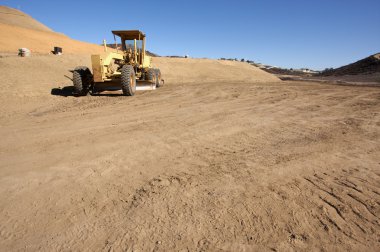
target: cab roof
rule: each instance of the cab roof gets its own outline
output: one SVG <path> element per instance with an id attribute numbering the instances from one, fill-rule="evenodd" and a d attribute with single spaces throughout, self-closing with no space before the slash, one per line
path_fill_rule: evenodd
<path id="1" fill-rule="evenodd" d="M 117 31 L 112 31 L 113 34 L 120 37 L 123 40 L 134 40 L 132 39 L 140 40 L 144 38 L 145 38 L 145 34 L 141 31 L 137 30 L 119 30 Z"/>

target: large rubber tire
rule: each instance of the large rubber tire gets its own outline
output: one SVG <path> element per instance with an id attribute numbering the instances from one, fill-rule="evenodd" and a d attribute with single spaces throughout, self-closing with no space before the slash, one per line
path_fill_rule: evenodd
<path id="1" fill-rule="evenodd" d="M 87 93 L 88 93 L 93 80 L 93 77 L 88 67 L 82 66 L 81 66 L 74 68 L 73 75 L 74 95 L 81 96 L 87 95 Z"/>
<path id="2" fill-rule="evenodd" d="M 123 94 L 127 96 L 132 96 L 135 94 L 136 88 L 136 77 L 135 72 L 132 66 L 130 65 L 124 65 L 121 70 L 121 82 Z"/>
<path id="3" fill-rule="evenodd" d="M 157 75 L 155 69 L 151 68 L 150 67 L 147 71 L 146 76 L 146 80 L 147 80 L 154 83 L 155 85 L 157 81 Z"/>
<path id="4" fill-rule="evenodd" d="M 157 88 L 162 87 L 161 77 L 161 73 L 160 69 L 155 69 L 156 73 L 156 86 Z"/>

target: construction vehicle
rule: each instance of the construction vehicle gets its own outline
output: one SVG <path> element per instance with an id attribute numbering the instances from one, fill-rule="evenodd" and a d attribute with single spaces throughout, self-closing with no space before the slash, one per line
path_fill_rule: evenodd
<path id="1" fill-rule="evenodd" d="M 153 90 L 163 85 L 163 81 L 161 78 L 161 73 L 159 69 L 152 68 L 151 64 L 152 58 L 146 54 L 145 43 L 146 45 L 146 37 L 144 33 L 138 30 L 124 30 L 120 31 L 111 31 L 114 35 L 116 51 L 114 50 L 107 52 L 106 44 L 104 40 L 105 53 L 101 54 L 91 55 L 92 69 L 92 74 L 89 68 L 83 66 L 75 68 L 73 75 L 74 93 L 79 96 L 86 95 L 90 92 L 94 94 L 102 91 L 109 90 L 121 89 L 126 96 L 133 96 L 137 90 Z M 121 44 L 117 44 L 116 40 L 116 36 L 121 39 Z"/>

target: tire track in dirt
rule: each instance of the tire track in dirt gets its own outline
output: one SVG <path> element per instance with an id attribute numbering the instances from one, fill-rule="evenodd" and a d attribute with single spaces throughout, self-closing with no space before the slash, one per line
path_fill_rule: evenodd
<path id="1" fill-rule="evenodd" d="M 378 195 L 372 194 L 366 183 L 360 183 L 359 185 L 365 193 L 358 191 L 354 186 L 346 186 L 347 175 L 344 171 L 337 174 L 322 173 L 324 174 L 314 174 L 314 176 L 306 177 L 303 179 L 310 185 L 305 187 L 306 195 L 313 204 L 321 208 L 324 212 L 320 213 L 319 217 L 322 223 L 326 223 L 326 220 L 341 232 L 348 237 L 354 239 L 364 245 L 368 240 L 363 240 L 362 236 L 356 235 L 361 232 L 369 236 L 375 237 L 380 234 L 374 230 L 379 229 L 379 217 L 380 205 L 376 202 L 380 199 Z M 360 171 L 350 171 L 355 173 L 356 176 L 360 176 Z M 366 228 L 360 225 L 364 220 L 366 224 Z M 327 229 L 332 229 L 327 225 Z M 369 200 L 370 196 L 373 200 Z M 318 189 L 315 192 L 314 188 Z"/>
<path id="2" fill-rule="evenodd" d="M 278 166 L 308 158 L 316 151 L 329 152 L 326 146 L 330 146 L 340 134 L 342 120 L 337 120 L 327 127 L 307 128 L 302 131 L 290 129 L 293 125 L 286 125 L 284 130 L 270 130 L 279 140 L 270 142 L 270 147 L 257 146 L 255 142 L 260 135 L 253 137 L 248 133 L 236 134 L 224 144 L 216 143 L 204 147 L 209 155 L 205 156 L 198 152 L 191 153 L 197 157 L 203 159 L 208 166 L 199 166 L 190 173 L 176 174 L 176 181 L 183 181 L 173 185 L 169 182 L 164 182 L 165 187 L 155 186 L 150 182 L 147 188 L 137 191 L 138 209 L 145 208 L 159 209 L 172 207 L 186 216 L 186 225 L 200 230 L 207 229 L 202 235 L 197 236 L 194 242 L 183 241 L 183 234 L 178 241 L 152 233 L 141 240 L 149 239 L 155 250 L 159 250 L 162 240 L 169 241 L 172 249 L 180 249 L 182 243 L 187 249 L 200 251 L 204 248 L 211 249 L 223 248 L 231 239 L 247 245 L 267 244 L 266 249 L 285 248 L 306 248 L 321 247 L 313 241 L 318 237 L 327 242 L 343 244 L 344 239 L 349 239 L 359 247 L 365 246 L 368 240 L 376 241 L 378 217 L 362 213 L 362 205 L 349 200 L 350 193 L 342 195 L 339 183 L 348 179 L 343 170 L 342 177 L 331 179 L 329 173 L 313 175 L 309 177 L 292 179 L 287 183 L 275 180 L 275 186 L 269 186 L 270 195 L 259 193 L 267 190 L 255 177 L 254 171 L 258 172 L 257 176 L 264 176 L 257 165 L 252 171 L 252 165 L 259 164 L 269 167 Z M 182 195 L 191 190 L 195 190 L 203 210 L 198 216 L 207 216 L 206 220 L 216 220 L 205 227 L 192 219 L 192 209 L 200 209 L 194 202 L 184 202 Z M 233 197 L 231 192 L 218 192 L 218 183 L 229 184 L 227 177 L 233 181 L 239 181 L 241 188 L 236 189 L 239 196 Z M 122 248 L 135 248 L 142 237 L 126 235 L 123 242 L 117 244 Z M 353 124 L 351 119 L 346 119 L 345 131 L 351 133 L 364 133 L 360 128 L 362 121 L 358 120 Z M 285 153 L 288 145 L 297 146 L 306 146 L 309 151 L 302 153 Z M 268 208 L 266 202 L 276 201 L 279 207 L 275 209 Z M 182 223 L 178 216 L 172 214 L 169 219 L 176 223 Z M 166 200 L 173 198 L 183 203 L 180 207 Z M 357 232 L 361 232 L 370 237 L 365 240 L 356 236 Z M 287 241 L 283 244 L 271 244 L 271 239 Z M 366 193 L 372 191 L 364 182 L 359 188 L 365 188 Z M 277 226 L 282 218 L 286 219 L 287 226 Z M 222 205 L 229 210 L 218 212 L 218 205 Z M 155 223 L 154 219 L 167 218 L 160 215 L 146 222 Z M 361 224 L 364 220 L 370 220 L 372 227 Z M 133 216 L 140 215 L 137 210 L 127 213 Z M 226 229 L 235 231 L 231 236 L 226 235 Z M 358 175 L 359 170 L 350 170 L 351 175 Z M 165 235 L 165 231 L 159 228 L 155 232 Z M 277 154 L 271 153 L 272 146 L 277 148 Z M 235 202 L 239 199 L 251 199 L 247 202 Z M 284 211 L 290 204 L 293 209 L 289 211 Z M 271 233 L 272 237 L 257 234 Z M 212 190 L 201 190 L 207 185 Z M 223 236 L 215 230 L 224 230 Z M 219 202 L 223 197 L 227 197 L 223 203 Z M 111 240 L 107 248 L 113 247 Z M 330 178 L 325 182 L 322 176 Z M 280 102 L 281 98 L 272 101 Z M 136 226 L 145 225 L 139 222 Z M 170 182 L 173 176 L 168 176 Z M 188 244 L 198 244 L 193 246 Z"/>
<path id="3" fill-rule="evenodd" d="M 359 246 L 365 246 L 367 241 L 355 236 L 358 231 L 376 238 L 376 232 L 367 231 L 360 223 L 365 219 L 370 219 L 374 230 L 378 229 L 373 218 L 356 210 L 360 205 L 347 201 L 350 194 L 342 195 L 339 182 L 348 180 L 346 176 L 331 179 L 329 173 L 315 174 L 309 177 L 287 178 L 283 181 L 276 179 L 272 181 L 276 186 L 265 186 L 254 176 L 265 177 L 265 173 L 258 167 L 263 165 L 274 167 L 301 160 L 306 157 L 310 157 L 316 149 L 328 152 L 320 143 L 327 145 L 334 141 L 334 130 L 337 124 L 332 124 L 327 128 L 316 131 L 306 131 L 289 139 L 280 139 L 276 142 L 271 142 L 269 147 L 254 145 L 257 136 L 253 137 L 249 132 L 235 134 L 223 144 L 215 142 L 211 145 L 202 147 L 207 151 L 207 156 L 196 150 L 192 155 L 204 161 L 205 165 L 188 164 L 193 168 L 191 172 L 164 176 L 155 178 L 135 192 L 127 216 L 129 221 L 135 225 L 136 231 L 126 233 L 123 238 L 111 237 L 106 248 L 138 249 L 138 244 L 145 240 L 154 247 L 143 247 L 143 249 L 159 250 L 162 240 L 166 241 L 171 249 L 181 249 L 183 245 L 190 250 L 201 251 L 204 245 L 210 250 L 224 248 L 232 239 L 248 246 L 254 246 L 258 244 L 267 244 L 266 249 L 296 248 L 301 249 L 321 246 L 313 241 L 323 231 L 323 240 L 330 241 L 349 239 Z M 299 154 L 293 153 L 290 159 L 286 153 L 271 157 L 265 152 L 274 145 L 281 150 L 286 149 L 288 144 L 309 146 L 310 151 Z M 184 225 L 175 226 L 171 232 L 177 233 L 178 239 L 174 239 L 168 236 L 167 231 L 159 227 L 161 222 Z M 199 220 L 194 220 L 194 208 L 202 212 L 195 215 L 202 216 L 209 222 L 203 226 Z M 139 234 L 141 230 L 153 229 L 146 223 L 156 223 L 156 229 L 142 236 L 131 234 Z M 197 229 L 199 234 L 194 236 L 192 241 L 184 240 L 185 233 L 197 233 Z M 266 203 L 277 201 L 277 208 L 268 207 Z M 285 241 L 281 244 L 271 244 L 271 239 Z M 191 192 L 191 198 L 200 202 L 190 201 L 184 196 Z M 229 191 L 219 190 L 221 184 L 228 187 Z M 151 216 L 150 220 L 140 218 L 140 214 L 144 216 Z M 364 183 L 360 187 L 369 192 Z M 283 136 L 283 130 L 274 135 Z M 223 205 L 223 210 L 217 207 Z M 234 230 L 230 234 L 227 230 Z M 272 159 L 276 162 L 267 162 Z M 346 208 L 348 203 L 351 209 Z M 356 175 L 358 171 L 352 170 Z M 271 194 L 264 193 L 269 190 Z"/>

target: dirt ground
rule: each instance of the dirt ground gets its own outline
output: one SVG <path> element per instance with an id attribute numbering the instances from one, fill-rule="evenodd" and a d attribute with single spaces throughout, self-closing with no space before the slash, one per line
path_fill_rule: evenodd
<path id="1" fill-rule="evenodd" d="M 375 251 L 379 249 L 380 227 L 380 89 L 376 87 L 343 86 L 306 82 L 255 81 L 251 78 L 242 77 L 225 81 L 216 79 L 187 83 L 189 76 L 176 83 L 173 78 L 158 90 L 141 92 L 133 97 L 124 97 L 117 93 L 76 98 L 70 95 L 69 66 L 89 64 L 87 59 L 70 56 L 60 58 L 0 59 L 0 68 L 4 70 L 0 100 L 0 248 L 4 251 L 234 251 L 308 251 L 312 250 L 347 251 Z"/>

